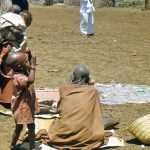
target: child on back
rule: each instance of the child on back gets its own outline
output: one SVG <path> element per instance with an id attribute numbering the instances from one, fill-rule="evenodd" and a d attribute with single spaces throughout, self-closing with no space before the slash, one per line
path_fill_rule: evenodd
<path id="1" fill-rule="evenodd" d="M 11 104 L 12 112 L 16 125 L 15 130 L 12 137 L 11 146 L 11 150 L 14 150 L 18 139 L 21 132 L 23 128 L 23 125 L 27 125 L 28 129 L 29 140 L 30 146 L 30 150 L 34 150 L 35 148 L 35 133 L 34 114 L 37 105 L 36 100 L 35 91 L 33 85 L 32 85 L 34 81 L 35 77 L 35 73 L 36 57 L 32 56 L 30 63 L 29 65 L 28 60 L 28 59 L 25 54 L 20 52 L 16 52 L 16 53 L 9 54 L 6 60 L 7 65 L 11 67 L 13 70 L 14 74 L 12 79 L 13 81 L 13 86 L 14 90 Z"/>
<path id="2" fill-rule="evenodd" d="M 0 17 L 0 32 L 1 36 L 0 39 L 0 43 L 4 43 L 4 42 L 8 41 L 13 48 L 12 50 L 15 51 L 25 51 L 26 45 L 26 41 L 27 39 L 25 31 L 31 24 L 32 20 L 32 16 L 30 12 L 29 11 L 25 11 L 20 13 L 18 12 L 22 9 L 20 8 L 19 10 L 19 6 L 13 5 L 8 9 L 8 13 L 6 13 L 1 16 Z"/>

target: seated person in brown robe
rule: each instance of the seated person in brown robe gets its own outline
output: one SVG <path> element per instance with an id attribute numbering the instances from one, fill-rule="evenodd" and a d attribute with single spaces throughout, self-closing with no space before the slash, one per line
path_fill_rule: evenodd
<path id="1" fill-rule="evenodd" d="M 103 117 L 101 108 L 99 95 L 97 91 L 95 90 L 93 86 L 89 85 L 90 81 L 89 72 L 88 68 L 84 65 L 77 65 L 75 68 L 71 77 L 71 84 L 65 85 L 59 88 L 60 97 L 60 101 L 58 103 L 58 111 L 60 115 L 60 117 L 54 120 L 52 124 L 49 129 L 48 135 L 50 140 L 51 146 L 58 149 L 79 149 L 77 150 L 85 149 L 89 149 L 89 150 L 98 148 L 107 143 L 107 141 L 104 134 L 104 128 Z"/>

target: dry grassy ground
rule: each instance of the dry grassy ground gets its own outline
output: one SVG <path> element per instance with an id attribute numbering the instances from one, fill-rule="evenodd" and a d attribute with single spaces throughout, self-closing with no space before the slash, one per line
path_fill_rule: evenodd
<path id="1" fill-rule="evenodd" d="M 95 16 L 95 36 L 88 38 L 80 36 L 79 29 L 79 8 L 69 7 L 60 7 L 56 6 L 50 7 L 31 6 L 31 10 L 33 14 L 33 24 L 28 30 L 28 35 L 29 45 L 37 56 L 37 67 L 35 87 L 48 86 L 57 87 L 67 82 L 68 82 L 70 73 L 75 65 L 81 63 L 87 64 L 91 70 L 92 77 L 98 82 L 104 83 L 113 79 L 118 82 L 125 83 L 143 84 L 150 85 L 150 55 L 149 51 L 150 45 L 150 18 L 149 20 L 150 11 L 142 11 L 138 9 L 102 8 L 96 9 Z M 141 150 L 140 145 L 126 130 L 127 126 L 137 118 L 146 114 L 150 113 L 150 105 L 127 104 L 129 105 L 103 106 L 104 113 L 112 114 L 120 120 L 120 124 L 116 132 L 123 137 L 126 142 L 126 146 L 123 148 L 115 148 L 119 150 Z M 10 143 L 11 136 L 14 126 L 13 119 L 8 117 L 0 116 L 0 150 L 7 150 Z M 150 149 L 148 145 L 145 149 Z"/>

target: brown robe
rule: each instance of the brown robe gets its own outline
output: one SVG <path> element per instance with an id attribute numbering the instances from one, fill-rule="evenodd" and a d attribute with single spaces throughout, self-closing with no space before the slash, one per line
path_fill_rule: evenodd
<path id="1" fill-rule="evenodd" d="M 103 122 L 101 109 L 100 105 L 99 96 L 98 92 L 91 86 L 87 85 L 78 85 L 74 84 L 70 85 L 63 86 L 59 89 L 60 95 L 60 100 L 58 104 L 58 110 L 60 114 L 60 118 L 55 119 L 49 129 L 48 135 L 51 143 L 53 147 L 60 149 L 79 149 L 77 150 L 86 149 L 94 149 L 99 147 L 104 144 L 104 126 Z"/>
<path id="2" fill-rule="evenodd" d="M 11 99 L 13 94 L 13 88 L 12 79 L 6 78 L 0 75 L 0 102 L 3 103 L 9 103 L 10 104 L 11 103 Z"/>
<path id="3" fill-rule="evenodd" d="M 11 99 L 13 92 L 13 85 L 11 77 L 13 76 L 13 72 L 12 69 L 11 69 L 6 65 L 5 60 L 3 60 L 4 57 L 8 50 L 10 45 L 6 44 L 7 45 L 1 45 L 0 43 L 0 103 L 3 104 L 9 104 L 11 103 Z M 10 78 L 7 78 L 8 77 Z"/>
<path id="4" fill-rule="evenodd" d="M 35 91 L 33 85 L 30 84 L 29 86 L 27 83 L 28 77 L 23 74 L 19 73 L 20 74 L 15 74 L 13 77 L 13 81 L 14 91 L 12 99 L 12 110 L 13 116 L 15 120 L 16 124 L 29 124 L 34 122 L 34 115 L 37 104 L 35 93 Z"/>

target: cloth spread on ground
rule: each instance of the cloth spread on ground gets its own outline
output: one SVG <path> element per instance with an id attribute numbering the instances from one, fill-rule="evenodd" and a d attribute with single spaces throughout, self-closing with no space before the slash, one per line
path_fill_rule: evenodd
<path id="1" fill-rule="evenodd" d="M 36 91 L 36 97 L 38 98 L 38 102 L 46 101 L 49 100 L 53 100 L 57 102 L 59 101 L 59 97 L 60 98 L 58 89 L 48 88 L 40 87 L 42 88 L 38 88 L 34 91 Z"/>
<path id="2" fill-rule="evenodd" d="M 125 84 L 116 83 L 112 82 L 114 83 L 103 84 L 99 83 L 95 83 L 94 87 L 95 87 L 100 94 L 101 96 L 101 103 L 110 105 L 117 104 L 136 103 L 149 103 L 150 101 L 150 86 L 143 85 Z M 59 92 L 57 88 L 56 89 L 50 88 L 37 88 L 36 91 L 36 95 L 38 99 L 39 102 L 53 100 L 57 102 L 59 101 Z M 8 102 L 7 99 L 5 98 L 6 100 L 0 100 L 2 102 Z M 4 94 L 4 95 L 5 96 L 7 94 Z M 4 93 L 8 92 L 5 90 L 6 92 Z"/>
<path id="3" fill-rule="evenodd" d="M 110 105 L 117 104 L 135 103 L 150 103 L 150 86 L 143 85 L 125 84 L 115 83 L 117 82 L 112 82 L 108 84 L 103 84 L 97 83 L 93 86 L 99 91 L 97 92 L 101 93 L 101 97 L 102 95 L 101 103 Z"/>
<path id="4" fill-rule="evenodd" d="M 105 148 L 114 147 L 124 147 L 125 146 L 124 141 L 122 138 L 116 136 L 112 136 L 107 140 L 109 140 L 107 145 L 101 147 L 98 149 L 103 149 L 104 150 Z M 36 142 L 35 147 L 36 145 L 36 149 L 45 150 L 59 150 L 48 145 L 42 143 L 42 145 L 40 142 Z M 29 149 L 29 142 L 24 142 L 20 147 L 20 149 Z"/>
<path id="5" fill-rule="evenodd" d="M 109 140 L 107 145 L 103 146 L 100 148 L 98 149 L 103 149 L 104 150 L 105 148 L 114 147 L 124 147 L 125 145 L 124 144 L 124 140 L 121 138 L 116 136 L 112 136 L 108 138 L 110 139 Z M 40 142 L 36 142 L 35 147 L 36 145 L 36 149 L 45 150 L 57 150 L 57 149 L 50 146 L 42 143 L 42 145 Z M 24 142 L 20 147 L 20 149 L 29 149 L 29 142 Z"/>
<path id="6" fill-rule="evenodd" d="M 144 85 L 126 84 L 122 84 L 114 82 L 112 82 L 107 84 L 95 83 L 94 88 L 95 86 L 96 90 L 100 93 L 101 100 L 101 103 L 110 105 L 117 104 L 135 103 L 150 103 L 150 86 Z M 37 96 L 39 99 L 41 101 L 45 99 L 46 100 L 50 100 L 52 99 L 58 101 L 59 99 L 59 94 L 58 89 L 52 89 L 48 88 L 44 89 L 44 88 L 42 89 L 36 89 L 36 92 Z"/>

